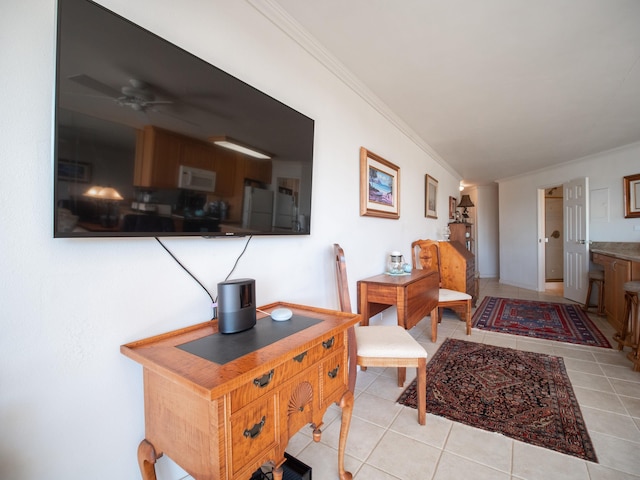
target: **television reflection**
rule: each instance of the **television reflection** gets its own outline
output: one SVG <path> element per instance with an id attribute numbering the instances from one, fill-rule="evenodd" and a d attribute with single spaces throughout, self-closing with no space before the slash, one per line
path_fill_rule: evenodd
<path id="1" fill-rule="evenodd" d="M 312 188 L 314 121 L 284 104 L 175 45 L 88 0 L 59 0 L 58 21 L 54 153 L 55 237 L 113 236 L 135 236 L 281 234 L 309 234 Z M 269 158 L 258 159 L 213 143 L 213 137 L 230 138 L 269 154 Z M 87 193 L 94 187 L 115 190 L 121 198 L 100 198 Z M 201 175 L 191 174 L 188 184 L 184 180 L 185 172 L 206 172 Z"/>

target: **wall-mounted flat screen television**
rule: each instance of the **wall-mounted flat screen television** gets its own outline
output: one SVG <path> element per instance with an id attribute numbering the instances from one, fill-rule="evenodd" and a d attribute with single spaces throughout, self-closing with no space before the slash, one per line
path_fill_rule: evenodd
<path id="1" fill-rule="evenodd" d="M 310 234 L 314 127 L 312 119 L 164 39 L 89 0 L 58 0 L 57 56 L 54 135 L 54 238 L 84 237 L 298 235 Z"/>

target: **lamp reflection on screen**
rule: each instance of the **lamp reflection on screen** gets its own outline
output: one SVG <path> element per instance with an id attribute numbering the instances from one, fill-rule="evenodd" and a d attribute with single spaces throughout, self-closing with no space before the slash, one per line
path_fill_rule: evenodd
<path id="1" fill-rule="evenodd" d="M 112 228 L 118 225 L 119 215 L 118 202 L 124 199 L 117 190 L 111 187 L 103 187 L 98 185 L 94 185 L 87 190 L 83 195 L 92 198 L 96 201 L 98 212 L 98 216 L 101 226 L 108 228 Z"/>

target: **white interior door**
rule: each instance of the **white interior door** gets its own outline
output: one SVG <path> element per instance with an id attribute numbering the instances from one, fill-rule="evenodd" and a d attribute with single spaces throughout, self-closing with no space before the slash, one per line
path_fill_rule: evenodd
<path id="1" fill-rule="evenodd" d="M 564 218 L 564 296 L 569 299 L 583 304 L 586 297 L 589 265 L 588 212 L 588 178 L 584 177 L 563 184 L 564 194 L 563 198 Z"/>

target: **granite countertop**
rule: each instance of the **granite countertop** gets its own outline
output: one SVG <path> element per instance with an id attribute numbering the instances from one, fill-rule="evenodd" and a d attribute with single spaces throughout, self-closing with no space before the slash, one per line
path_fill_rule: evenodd
<path id="1" fill-rule="evenodd" d="M 590 246 L 590 251 L 594 253 L 598 253 L 636 262 L 640 262 L 640 243 L 636 242 L 592 242 Z"/>

